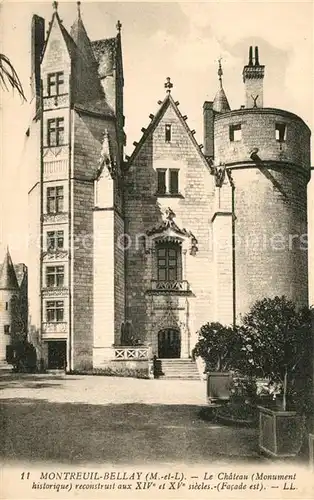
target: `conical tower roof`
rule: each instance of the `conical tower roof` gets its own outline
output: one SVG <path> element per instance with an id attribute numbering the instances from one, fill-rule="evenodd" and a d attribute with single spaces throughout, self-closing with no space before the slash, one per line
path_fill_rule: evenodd
<path id="1" fill-rule="evenodd" d="M 0 289 L 3 290 L 18 290 L 19 287 L 18 284 L 15 271 L 10 254 L 8 248 L 7 250 L 1 270 L 0 277 Z"/>
<path id="2" fill-rule="evenodd" d="M 219 75 L 219 83 L 220 87 L 214 99 L 213 104 L 213 110 L 220 113 L 230 111 L 230 106 L 224 90 L 223 88 L 222 81 L 222 77 L 223 73 L 221 65 L 221 58 L 219 61 L 218 77 Z"/>

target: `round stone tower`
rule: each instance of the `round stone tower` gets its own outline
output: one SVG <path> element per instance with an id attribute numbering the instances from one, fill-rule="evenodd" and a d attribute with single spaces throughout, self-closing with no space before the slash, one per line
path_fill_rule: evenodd
<path id="1" fill-rule="evenodd" d="M 233 270 L 234 306 L 235 318 L 246 312 L 255 301 L 263 298 L 285 295 L 299 305 L 308 305 L 307 203 L 307 184 L 310 178 L 310 130 L 301 118 L 290 112 L 278 109 L 263 107 L 263 87 L 264 67 L 259 64 L 258 48 L 255 48 L 255 58 L 251 46 L 249 54 L 249 64 L 244 67 L 243 74 L 245 89 L 245 105 L 241 109 L 215 113 L 213 119 L 213 148 L 215 163 L 225 166 L 228 171 L 232 192 L 233 238 Z"/>
<path id="2" fill-rule="evenodd" d="M 14 314 L 16 307 L 14 307 L 14 301 L 18 299 L 19 293 L 19 288 L 14 268 L 9 251 L 7 250 L 2 267 L 0 277 L 0 361 L 6 361 L 8 354 L 8 346 L 11 345 L 15 319 Z"/>

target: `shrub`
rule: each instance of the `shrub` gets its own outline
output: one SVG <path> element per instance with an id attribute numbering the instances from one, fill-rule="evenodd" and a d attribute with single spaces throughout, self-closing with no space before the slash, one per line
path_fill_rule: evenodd
<path id="1" fill-rule="evenodd" d="M 206 371 L 225 371 L 238 368 L 241 364 L 241 361 L 244 357 L 244 353 L 242 349 L 242 339 L 238 328 L 232 328 L 213 321 L 202 326 L 198 333 L 199 338 L 192 353 L 194 357 L 199 356 L 203 358 L 206 364 Z"/>
<path id="2" fill-rule="evenodd" d="M 272 385 L 278 391 L 278 385 L 283 395 L 283 408 L 285 411 L 287 404 L 287 399 L 294 400 L 299 397 L 300 402 L 304 402 L 306 397 L 304 385 L 305 379 L 309 380 L 311 378 L 303 376 L 305 370 L 309 368 L 309 345 L 311 345 L 311 316 L 309 308 L 297 309 L 295 304 L 284 297 L 266 298 L 255 303 L 248 314 L 244 316 L 240 333 L 242 337 L 242 349 L 245 354 L 246 362 L 246 372 L 259 377 L 267 377 Z M 303 379 L 303 388 L 297 384 L 299 378 Z M 302 389 L 305 393 L 301 394 Z"/>
<path id="3" fill-rule="evenodd" d="M 34 346 L 26 340 L 22 340 L 17 342 L 12 345 L 12 351 L 13 355 L 12 358 L 13 370 L 17 372 L 29 372 L 27 373 L 35 372 L 37 368 L 37 359 L 36 350 Z"/>

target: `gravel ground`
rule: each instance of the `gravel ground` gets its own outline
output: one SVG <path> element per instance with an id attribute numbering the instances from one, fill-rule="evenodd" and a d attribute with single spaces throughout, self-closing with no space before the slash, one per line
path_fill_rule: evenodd
<path id="1" fill-rule="evenodd" d="M 143 380 L 126 378 L 90 376 L 17 375 L 2 371 L 0 378 L 2 442 L 0 451 L 2 459 L 7 463 L 20 461 L 82 464 L 87 463 L 128 464 L 143 463 L 189 463 L 248 461 L 264 460 L 259 457 L 257 447 L 257 430 L 224 426 L 203 418 L 206 403 L 204 382 L 191 380 Z"/>

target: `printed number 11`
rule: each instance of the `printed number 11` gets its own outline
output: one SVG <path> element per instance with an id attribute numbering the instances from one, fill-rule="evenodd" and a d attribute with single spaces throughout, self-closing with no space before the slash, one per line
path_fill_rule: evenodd
<path id="1" fill-rule="evenodd" d="M 21 480 L 22 480 L 26 479 L 24 478 L 29 479 L 30 475 L 30 474 L 28 471 L 27 473 L 23 472 L 22 474 L 21 472 Z"/>

